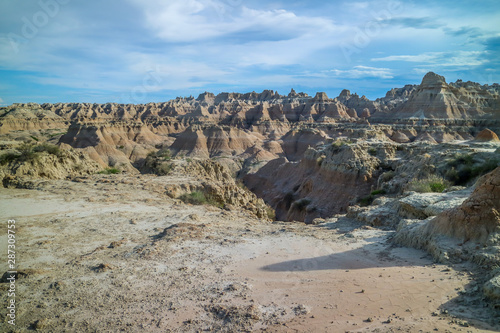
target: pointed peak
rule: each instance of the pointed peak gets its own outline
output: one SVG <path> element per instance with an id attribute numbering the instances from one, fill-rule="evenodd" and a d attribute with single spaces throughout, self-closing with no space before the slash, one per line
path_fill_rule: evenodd
<path id="1" fill-rule="evenodd" d="M 444 86 L 446 85 L 446 81 L 444 77 L 434 73 L 435 72 L 428 72 L 424 77 L 420 86 L 423 87 L 429 87 Z"/>

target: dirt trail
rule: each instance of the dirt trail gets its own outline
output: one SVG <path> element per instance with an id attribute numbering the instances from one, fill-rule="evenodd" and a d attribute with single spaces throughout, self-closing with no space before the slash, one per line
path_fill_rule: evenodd
<path id="1" fill-rule="evenodd" d="M 192 206 L 167 197 L 161 189 L 172 180 L 168 177 L 130 176 L 94 176 L 78 181 L 51 181 L 38 183 L 38 190 L 0 189 L 0 219 L 16 219 L 19 270 L 27 273 L 18 280 L 16 331 L 23 332 L 35 329 L 47 332 L 143 331 L 154 332 L 191 332 L 204 331 L 231 332 L 264 330 L 270 332 L 420 332 L 488 332 L 493 318 L 483 318 L 482 309 L 464 299 L 463 290 L 473 287 L 471 271 L 475 268 L 464 264 L 453 267 L 435 265 L 424 252 L 390 245 L 391 232 L 369 228 L 344 218 L 331 220 L 321 226 L 261 221 L 239 210 L 230 211 L 208 206 Z M 6 227 L 0 231 L 0 251 L 6 252 Z M 7 300 L 6 283 L 0 284 L 2 304 Z M 3 320 L 0 330 L 8 332 L 12 328 Z M 6 262 L 0 262 L 1 273 L 7 271 Z"/>

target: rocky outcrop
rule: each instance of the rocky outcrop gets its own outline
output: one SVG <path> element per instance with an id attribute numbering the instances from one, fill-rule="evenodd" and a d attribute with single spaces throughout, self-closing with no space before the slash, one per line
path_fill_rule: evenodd
<path id="1" fill-rule="evenodd" d="M 83 152 L 70 149 L 59 149 L 55 146 L 50 149 L 36 149 L 43 146 L 23 146 L 25 147 L 10 150 L 0 155 L 1 162 L 0 169 L 0 179 L 4 187 L 16 187 L 17 184 L 28 179 L 62 179 L 94 174 L 103 169 L 96 162 L 90 159 L 88 155 Z"/>
<path id="2" fill-rule="evenodd" d="M 476 119 L 481 118 L 498 119 L 500 110 L 500 87 L 496 86 L 481 86 L 478 84 L 468 86 L 461 83 L 447 84 L 445 78 L 432 72 L 424 76 L 423 80 L 416 90 L 409 95 L 407 101 L 397 106 L 386 115 L 394 119 Z"/>
<path id="3" fill-rule="evenodd" d="M 276 218 L 286 220 L 297 220 L 309 222 L 318 217 L 327 217 L 337 213 L 344 212 L 352 201 L 361 196 L 369 194 L 371 187 L 376 180 L 375 175 L 379 161 L 360 146 L 347 144 L 343 145 L 331 145 L 321 148 L 309 148 L 299 162 L 290 162 L 285 158 L 273 160 L 256 172 L 245 176 L 244 180 L 250 190 L 266 200 L 276 211 Z"/>
<path id="4" fill-rule="evenodd" d="M 437 216 L 434 220 L 427 224 L 423 231 L 427 235 L 445 235 L 459 239 L 464 242 L 473 242 L 486 245 L 490 237 L 500 234 L 500 168 L 494 169 L 494 171 L 480 179 L 475 190 L 470 197 L 458 208 L 443 213 Z"/>
<path id="5" fill-rule="evenodd" d="M 209 199 L 211 203 L 229 210 L 234 209 L 237 207 L 245 210 L 259 218 L 266 219 L 270 219 L 274 218 L 274 212 L 265 202 L 243 186 L 236 183 L 229 170 L 223 165 L 217 162 L 209 160 L 196 160 L 183 165 L 176 165 L 176 177 L 193 177 L 198 180 L 192 184 L 185 182 L 181 184 L 172 184 L 167 186 L 166 190 L 166 194 L 175 199 L 194 192 L 201 192 Z"/>
<path id="6" fill-rule="evenodd" d="M 475 189 L 469 198 L 458 207 L 444 211 L 432 219 L 423 221 L 409 221 L 400 225 L 398 232 L 395 238 L 396 242 L 405 245 L 425 249 L 432 253 L 435 258 L 441 261 L 456 260 L 468 260 L 487 265 L 498 265 L 500 261 L 500 249 L 498 243 L 500 232 L 500 167 L 484 176 L 478 181 Z"/>
<path id="7" fill-rule="evenodd" d="M 476 141 L 485 142 L 500 142 L 500 140 L 497 134 L 494 132 L 488 129 L 485 129 L 479 133 L 475 138 Z"/>

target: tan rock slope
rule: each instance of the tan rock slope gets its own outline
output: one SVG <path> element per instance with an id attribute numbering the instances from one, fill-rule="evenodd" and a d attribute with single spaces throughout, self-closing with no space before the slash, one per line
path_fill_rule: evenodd
<path id="1" fill-rule="evenodd" d="M 476 136 L 475 140 L 483 142 L 499 142 L 500 140 L 497 134 L 494 132 L 488 129 L 486 129 L 482 131 Z"/>
<path id="2" fill-rule="evenodd" d="M 56 146 L 45 145 L 36 145 L 22 144 L 13 147 L 7 151 L 3 151 L 0 155 L 0 179 L 5 187 L 16 187 L 26 179 L 62 179 L 93 174 L 103 169 L 84 152 L 69 149 L 61 149 Z"/>

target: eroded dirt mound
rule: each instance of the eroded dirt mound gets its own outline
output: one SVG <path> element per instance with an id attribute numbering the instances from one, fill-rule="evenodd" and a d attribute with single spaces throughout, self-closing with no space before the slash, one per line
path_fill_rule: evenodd
<path id="1" fill-rule="evenodd" d="M 494 132 L 488 129 L 485 129 L 478 134 L 475 139 L 476 141 L 489 142 L 500 142 L 500 140 L 497 134 Z"/>
<path id="2" fill-rule="evenodd" d="M 188 203 L 201 204 L 207 203 L 212 205 L 230 210 L 242 208 L 259 218 L 270 219 L 274 219 L 274 210 L 270 207 L 261 199 L 251 192 L 241 183 L 236 183 L 228 168 L 218 162 L 211 160 L 194 160 L 186 163 L 181 162 L 176 165 L 176 175 L 182 179 L 182 177 L 195 178 L 197 182 L 188 183 L 184 181 L 177 184 L 171 184 L 167 186 L 166 191 L 167 195 L 173 198 L 180 198 Z"/>
<path id="3" fill-rule="evenodd" d="M 5 186 L 15 186 L 15 183 L 24 178 L 35 179 L 61 179 L 92 174 L 96 173 L 102 169 L 96 162 L 90 159 L 88 155 L 81 151 L 61 149 L 57 146 L 45 144 L 32 145 L 24 143 L 15 148 L 4 152 L 0 157 L 0 178 Z"/>

